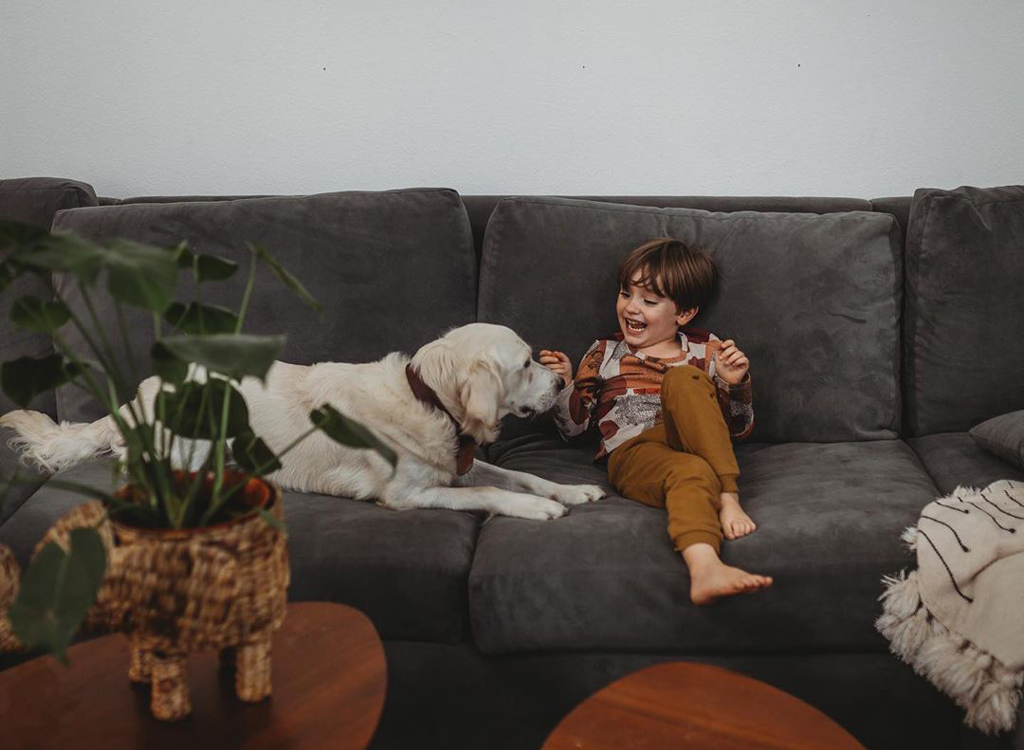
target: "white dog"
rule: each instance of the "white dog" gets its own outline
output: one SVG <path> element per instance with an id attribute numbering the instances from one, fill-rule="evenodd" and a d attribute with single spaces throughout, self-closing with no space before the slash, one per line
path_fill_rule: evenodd
<path id="1" fill-rule="evenodd" d="M 397 352 L 368 364 L 321 363 L 305 367 L 275 361 L 264 382 L 246 377 L 238 387 L 246 400 L 252 429 L 276 454 L 310 427 L 309 411 L 326 403 L 366 426 L 399 456 L 395 469 L 374 451 L 347 448 L 316 431 L 283 457 L 283 467 L 268 477 L 284 488 L 361 499 L 373 499 L 390 508 L 442 508 L 486 511 L 495 514 L 542 520 L 562 516 L 568 507 L 602 498 L 606 491 L 597 485 L 562 485 L 522 472 L 506 470 L 472 458 L 473 447 L 494 441 L 504 415 L 530 416 L 550 409 L 561 386 L 560 377 L 532 359 L 530 347 L 507 327 L 473 322 L 421 347 L 412 358 Z M 23 451 L 23 457 L 52 472 L 92 457 L 107 454 L 124 455 L 125 446 L 111 416 L 90 424 L 55 423 L 45 414 L 22 410 L 0 415 L 0 424 L 19 433 L 10 443 Z M 174 462 L 180 466 L 200 466 L 210 445 L 203 442 L 177 441 Z M 140 385 L 135 402 L 150 414 L 160 381 L 152 376 Z M 192 377 L 201 381 L 206 374 L 193 370 Z M 130 421 L 127 406 L 120 411 Z"/>

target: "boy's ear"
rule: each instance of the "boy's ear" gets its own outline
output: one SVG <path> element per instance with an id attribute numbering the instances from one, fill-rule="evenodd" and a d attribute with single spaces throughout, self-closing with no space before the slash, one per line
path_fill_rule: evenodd
<path id="1" fill-rule="evenodd" d="M 695 317 L 699 310 L 699 307 L 696 307 L 680 312 L 677 317 L 677 324 L 680 326 L 684 326 L 688 323 Z"/>

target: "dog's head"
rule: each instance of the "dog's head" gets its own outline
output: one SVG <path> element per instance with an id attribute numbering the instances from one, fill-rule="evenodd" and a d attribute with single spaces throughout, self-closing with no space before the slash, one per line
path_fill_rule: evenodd
<path id="1" fill-rule="evenodd" d="M 481 444 L 492 442 L 499 435 L 501 418 L 510 413 L 524 418 L 545 412 L 552 407 L 562 386 L 561 378 L 546 367 L 533 360 L 531 349 L 515 332 L 504 326 L 482 323 L 474 323 L 451 330 L 441 338 L 422 347 L 413 358 L 413 363 L 424 380 L 447 402 L 456 404 L 458 408 L 452 411 L 465 430 Z"/>

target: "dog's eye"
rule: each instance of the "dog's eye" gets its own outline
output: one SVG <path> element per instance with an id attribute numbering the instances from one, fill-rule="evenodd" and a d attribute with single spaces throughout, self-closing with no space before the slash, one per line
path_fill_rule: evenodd
<path id="1" fill-rule="evenodd" d="M 531 363 L 531 360 L 527 360 L 524 364 L 524 369 L 530 368 L 529 367 Z"/>

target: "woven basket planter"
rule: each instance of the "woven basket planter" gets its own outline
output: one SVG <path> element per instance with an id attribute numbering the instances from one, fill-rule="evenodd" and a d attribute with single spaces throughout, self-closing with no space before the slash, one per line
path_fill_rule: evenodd
<path id="1" fill-rule="evenodd" d="M 187 716 L 191 710 L 186 672 L 187 654 L 213 648 L 220 652 L 222 663 L 235 668 L 235 691 L 242 701 L 257 702 L 271 695 L 271 635 L 281 626 L 286 612 L 286 593 L 290 578 L 285 533 L 262 519 L 255 509 L 261 508 L 280 521 L 283 516 L 283 498 L 279 488 L 263 480 L 249 480 L 242 492 L 253 512 L 225 523 L 188 529 L 143 529 L 110 520 L 103 503 L 95 500 L 79 505 L 59 519 L 36 546 L 35 554 L 52 541 L 67 549 L 72 528 L 95 527 L 108 551 L 108 568 L 95 603 L 83 623 L 82 632 L 125 632 L 131 644 L 129 679 L 152 685 L 151 707 L 155 718 L 172 721 Z M 0 651 L 24 651 L 3 613 L 16 596 L 20 572 L 10 550 L 0 546 Z M 125 499 L 131 489 L 126 488 L 118 493 Z"/>
<path id="2" fill-rule="evenodd" d="M 286 591 L 290 578 L 285 534 L 254 513 L 214 526 L 176 530 L 135 528 L 115 521 L 111 524 L 114 541 L 110 571 L 98 597 L 97 612 L 112 627 L 121 622 L 131 641 L 130 680 L 152 683 L 151 707 L 155 718 L 166 720 L 180 719 L 191 712 L 185 660 L 190 652 L 219 649 L 222 661 L 236 668 L 235 685 L 239 699 L 254 703 L 271 695 L 270 666 L 271 636 L 282 624 L 286 610 Z M 262 507 L 279 521 L 283 515 L 283 499 L 279 488 L 261 480 L 251 480 L 245 490 L 250 505 Z"/>

